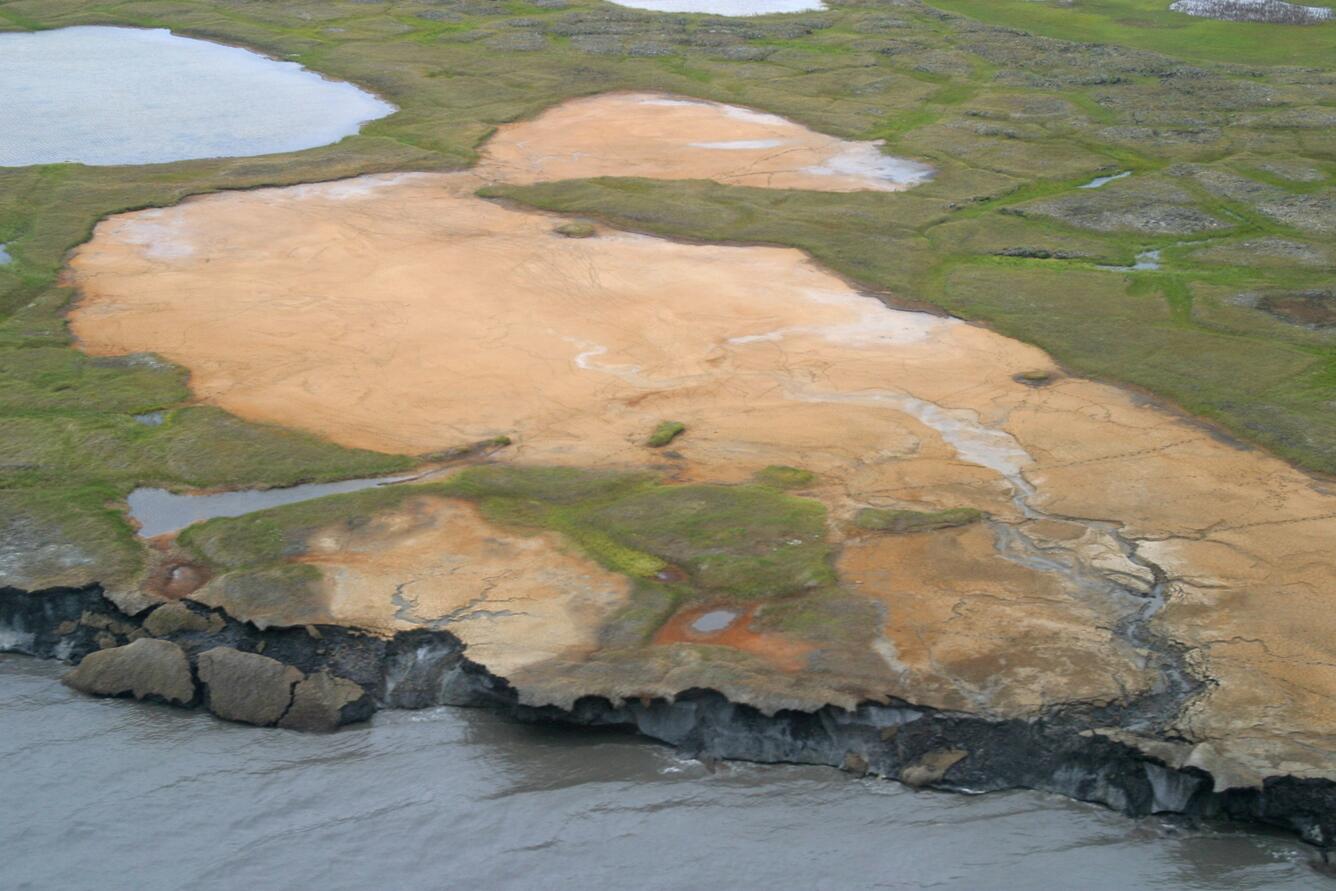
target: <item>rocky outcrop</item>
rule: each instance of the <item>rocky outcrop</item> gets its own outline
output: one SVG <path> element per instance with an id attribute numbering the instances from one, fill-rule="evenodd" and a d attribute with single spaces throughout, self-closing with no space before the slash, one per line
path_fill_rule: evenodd
<path id="1" fill-rule="evenodd" d="M 325 672 L 320 672 L 299 682 L 293 691 L 291 706 L 278 722 L 278 726 L 288 729 L 312 732 L 329 732 L 344 724 L 369 719 L 375 710 L 375 703 L 357 683 Z"/>
<path id="2" fill-rule="evenodd" d="M 254 653 L 245 653 L 229 647 L 216 647 L 199 654 L 198 661 L 199 676 L 205 691 L 205 703 L 210 711 L 225 719 L 262 726 L 275 725 L 288 711 L 293 699 L 293 687 L 305 677 L 300 670 L 273 659 Z"/>
<path id="3" fill-rule="evenodd" d="M 90 653 L 63 680 L 68 686 L 86 693 L 115 696 L 130 696 L 186 706 L 195 700 L 196 688 L 185 652 L 177 645 L 167 641 L 143 638 L 126 645 Z"/>

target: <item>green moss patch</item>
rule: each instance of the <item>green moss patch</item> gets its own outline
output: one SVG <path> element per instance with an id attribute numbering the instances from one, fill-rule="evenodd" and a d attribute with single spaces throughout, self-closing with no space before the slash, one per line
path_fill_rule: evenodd
<path id="1" fill-rule="evenodd" d="M 664 421 L 657 425 L 646 442 L 649 447 L 656 448 L 667 446 L 686 431 L 686 427 L 683 423 L 676 421 Z"/>
<path id="2" fill-rule="evenodd" d="M 855 524 L 862 529 L 893 533 L 909 533 L 944 529 L 969 525 L 980 521 L 984 516 L 983 512 L 972 508 L 955 508 L 932 512 L 866 508 L 859 511 L 855 518 Z"/>
<path id="3" fill-rule="evenodd" d="M 825 536 L 825 508 L 818 502 L 781 494 L 767 488 L 693 485 L 652 487 L 594 512 L 589 519 L 615 538 L 686 569 L 698 587 L 725 596 L 746 599 L 776 597 L 834 581 Z"/>
<path id="4" fill-rule="evenodd" d="M 783 489 L 800 489 L 812 485 L 816 479 L 816 475 L 810 471 L 796 467 L 777 465 L 771 465 L 757 472 L 754 477 L 757 483 L 774 488 Z"/>
<path id="5" fill-rule="evenodd" d="M 613 499 L 651 483 L 654 478 L 650 474 L 603 471 L 569 467 L 541 467 L 506 465 L 466 468 L 442 485 L 446 494 L 478 501 L 486 499 L 508 499 L 537 504 L 562 505 L 588 504 Z"/>
<path id="6" fill-rule="evenodd" d="M 593 237 L 597 232 L 596 228 L 593 224 L 586 221 L 571 221 L 558 226 L 553 230 L 558 234 L 567 238 L 580 239 Z"/>
<path id="7" fill-rule="evenodd" d="M 681 590 L 693 596 L 746 600 L 778 597 L 835 581 L 825 537 L 825 508 L 817 501 L 792 497 L 763 486 L 665 485 L 643 475 L 604 473 L 563 468 L 491 467 L 469 468 L 442 486 L 443 493 L 478 501 L 489 520 L 509 525 L 560 531 L 592 558 L 612 570 L 643 579 L 656 579 L 671 565 L 686 577 Z"/>
<path id="8" fill-rule="evenodd" d="M 1029 370 L 1015 374 L 1014 379 L 1019 382 L 1032 387 L 1042 387 L 1047 385 L 1053 381 L 1054 377 L 1052 372 L 1045 370 Z"/>

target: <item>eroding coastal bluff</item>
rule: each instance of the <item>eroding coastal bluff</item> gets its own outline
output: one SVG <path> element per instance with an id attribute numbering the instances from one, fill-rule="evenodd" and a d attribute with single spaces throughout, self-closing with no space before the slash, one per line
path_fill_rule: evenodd
<path id="1" fill-rule="evenodd" d="M 1323 845 L 1336 837 L 1335 618 L 1323 602 L 1336 587 L 1336 488 L 1123 389 L 1068 375 L 1040 350 L 957 319 L 901 310 L 859 290 L 792 248 L 686 244 L 488 201 L 481 186 L 620 175 L 839 192 L 912 188 L 932 169 L 746 109 L 655 94 L 618 93 L 574 101 L 500 130 L 468 173 L 374 175 L 324 184 L 217 194 L 106 219 L 68 264 L 79 298 L 69 317 L 80 348 L 95 357 L 153 353 L 188 370 L 194 398 L 248 420 L 292 428 L 350 447 L 415 457 L 426 472 L 414 481 L 197 525 L 155 539 L 146 575 L 120 587 L 97 584 L 83 567 L 51 570 L 0 601 L 9 647 L 79 661 L 68 682 L 91 692 L 205 705 L 222 717 L 262 725 L 328 730 L 388 706 L 489 705 L 524 719 L 627 725 L 702 755 L 833 764 L 922 786 L 977 790 L 1033 786 L 1139 813 L 1222 815 L 1282 824 Z"/>

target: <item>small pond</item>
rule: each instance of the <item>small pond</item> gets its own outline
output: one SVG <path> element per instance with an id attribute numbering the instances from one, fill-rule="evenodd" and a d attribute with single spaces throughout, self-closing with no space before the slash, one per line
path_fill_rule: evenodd
<path id="1" fill-rule="evenodd" d="M 147 538 L 177 531 L 193 523 L 220 517 L 236 517 L 271 508 L 338 494 L 344 494 L 403 481 L 411 477 L 401 476 L 345 480 L 329 483 L 304 484 L 285 488 L 233 491 L 203 494 L 178 494 L 159 488 L 140 487 L 134 490 L 127 498 L 130 515 L 140 527 L 138 535 Z"/>
<path id="2" fill-rule="evenodd" d="M 148 164 L 191 159 L 258 155 L 294 151 L 332 143 L 357 132 L 362 123 L 392 114 L 395 107 L 349 83 L 329 80 L 292 62 L 281 62 L 243 49 L 177 36 L 166 30 L 92 26 L 0 35 L 0 167 L 69 162 L 97 165 Z"/>
<path id="3" fill-rule="evenodd" d="M 735 611 L 720 609 L 708 612 L 698 617 L 691 625 L 692 630 L 699 633 L 715 633 L 727 629 L 739 617 Z"/>
<path id="4" fill-rule="evenodd" d="M 1103 270 L 1110 271 L 1156 271 L 1161 269 L 1161 250 L 1147 250 L 1137 254 L 1134 263 L 1129 266 L 1120 266 L 1104 265 L 1097 267 Z"/>
<path id="5" fill-rule="evenodd" d="M 1114 174 L 1096 177 L 1090 181 L 1080 186 L 1081 189 L 1097 189 L 1111 182 L 1125 178 L 1132 175 L 1132 171 L 1125 171 Z"/>
<path id="6" fill-rule="evenodd" d="M 826 8 L 822 0 L 611 0 L 615 5 L 652 11 L 683 13 L 704 13 L 728 16 L 752 16 L 779 13 L 790 13 L 821 10 Z"/>

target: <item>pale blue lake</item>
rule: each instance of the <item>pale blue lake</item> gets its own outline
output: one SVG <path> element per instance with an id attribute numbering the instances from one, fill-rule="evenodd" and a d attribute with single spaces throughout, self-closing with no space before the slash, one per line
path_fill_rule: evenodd
<path id="1" fill-rule="evenodd" d="M 242 49 L 174 35 L 170 31 L 96 26 L 0 34 L 0 167 L 69 162 L 98 165 L 148 164 L 192 159 L 273 154 L 327 145 L 356 133 L 364 123 L 390 115 L 394 106 L 350 83 L 327 79 L 292 62 L 279 61 Z"/>

